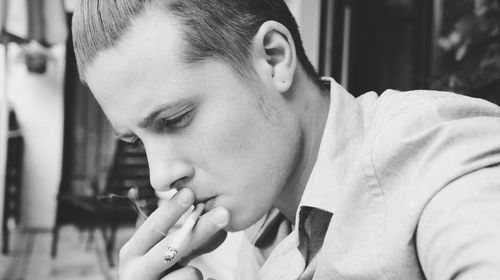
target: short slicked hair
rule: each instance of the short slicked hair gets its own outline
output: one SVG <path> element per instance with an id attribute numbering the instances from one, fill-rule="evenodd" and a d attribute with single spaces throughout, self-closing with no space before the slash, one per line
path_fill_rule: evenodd
<path id="1" fill-rule="evenodd" d="M 129 30 L 134 18 L 138 17 L 144 13 L 147 8 L 160 8 L 179 22 L 183 29 L 183 35 L 186 40 L 188 47 L 183 56 L 187 63 L 193 63 L 212 58 L 222 59 L 240 74 L 247 73 L 250 62 L 250 55 L 249 50 L 255 35 L 263 23 L 270 20 L 276 21 L 284 25 L 290 32 L 295 44 L 296 52 L 299 61 L 310 80 L 319 86 L 319 76 L 310 62 L 305 53 L 296 21 L 283 0 L 81 0 L 80 5 L 75 12 L 73 19 L 73 38 L 78 68 L 81 79 L 85 82 L 85 71 L 88 65 L 92 63 L 99 52 L 115 46 L 125 33 Z"/>

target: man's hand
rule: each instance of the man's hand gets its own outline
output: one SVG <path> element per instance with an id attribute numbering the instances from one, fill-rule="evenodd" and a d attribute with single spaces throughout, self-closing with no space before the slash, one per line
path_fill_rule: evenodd
<path id="1" fill-rule="evenodd" d="M 163 279 L 167 280 L 186 279 L 203 279 L 200 271 L 192 267 L 184 267 L 165 275 L 165 271 L 172 267 L 177 262 L 164 263 L 163 257 L 172 239 L 172 235 L 165 236 L 160 232 L 168 232 L 194 202 L 194 195 L 190 189 L 181 189 L 168 201 L 162 204 L 141 226 L 127 243 L 121 248 L 119 258 L 119 279 L 124 280 L 134 279 L 150 280 Z M 201 216 L 194 228 L 191 236 L 180 254 L 181 263 L 186 263 L 193 258 L 216 248 L 225 240 L 227 233 L 223 230 L 229 222 L 229 212 L 223 208 L 216 208 Z"/>

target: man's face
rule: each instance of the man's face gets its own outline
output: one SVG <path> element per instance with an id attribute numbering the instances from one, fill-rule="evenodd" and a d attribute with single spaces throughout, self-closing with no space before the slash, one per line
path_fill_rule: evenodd
<path id="1" fill-rule="evenodd" d="M 207 201 L 207 210 L 220 206 L 227 208 L 232 216 L 227 230 L 239 230 L 248 227 L 269 210 L 281 193 L 297 162 L 299 135 L 297 126 L 284 98 L 263 82 L 253 81 L 256 86 L 250 87 L 239 79 L 231 67 L 214 59 L 190 65 L 185 64 L 180 57 L 185 47 L 179 30 L 172 21 L 163 15 L 150 14 L 140 18 L 117 46 L 101 52 L 87 70 L 87 82 L 120 137 L 130 140 L 140 139 L 143 143 L 147 153 L 150 170 L 151 182 L 154 188 L 161 191 L 185 187 L 193 191 L 197 201 Z M 263 99 L 269 105 L 262 108 Z M 260 92 L 256 93 L 256 88 L 260 88 Z"/>

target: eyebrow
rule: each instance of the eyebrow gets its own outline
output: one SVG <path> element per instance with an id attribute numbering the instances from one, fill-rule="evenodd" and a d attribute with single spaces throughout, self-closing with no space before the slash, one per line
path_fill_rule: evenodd
<path id="1" fill-rule="evenodd" d="M 138 126 L 142 128 L 150 127 L 154 122 L 158 116 L 160 114 L 165 112 L 172 111 L 171 114 L 176 113 L 175 110 L 182 106 L 186 106 L 187 100 L 185 99 L 180 99 L 174 102 L 159 105 L 154 109 L 143 119 L 139 122 Z"/>

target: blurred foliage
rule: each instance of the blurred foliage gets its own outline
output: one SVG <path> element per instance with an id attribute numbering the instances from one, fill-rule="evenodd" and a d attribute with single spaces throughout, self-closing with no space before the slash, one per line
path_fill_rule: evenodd
<path id="1" fill-rule="evenodd" d="M 443 9 L 447 13 L 443 17 L 443 34 L 438 41 L 438 47 L 441 52 L 437 77 L 433 83 L 433 88 L 453 91 L 472 96 L 486 99 L 499 104 L 500 97 L 500 7 L 499 0 L 466 0 L 462 1 L 447 0 Z"/>

